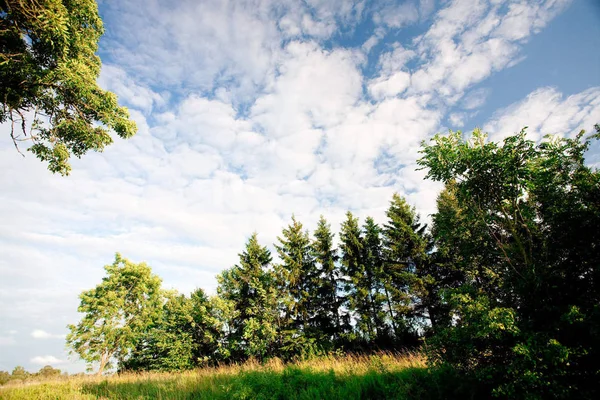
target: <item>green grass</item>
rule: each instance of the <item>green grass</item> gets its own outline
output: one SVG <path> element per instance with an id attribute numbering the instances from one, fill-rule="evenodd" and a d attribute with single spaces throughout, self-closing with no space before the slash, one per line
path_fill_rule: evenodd
<path id="1" fill-rule="evenodd" d="M 423 358 L 417 355 L 399 355 L 382 354 L 373 356 L 362 356 L 328 357 L 286 365 L 277 360 L 272 360 L 264 365 L 253 362 L 240 365 L 211 368 L 175 373 L 152 373 L 117 375 L 101 377 L 80 377 L 40 383 L 21 384 L 0 388 L 0 399 L 204 399 L 338 399 L 342 400 L 365 399 L 431 399 L 466 398 L 458 392 L 459 387 L 446 372 L 427 370 Z M 449 391 L 448 387 L 458 388 Z"/>

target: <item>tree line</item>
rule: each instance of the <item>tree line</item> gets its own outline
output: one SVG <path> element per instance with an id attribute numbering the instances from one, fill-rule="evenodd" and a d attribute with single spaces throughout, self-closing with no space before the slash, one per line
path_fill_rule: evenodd
<path id="1" fill-rule="evenodd" d="M 477 129 L 469 139 L 458 132 L 435 136 L 430 143 L 423 143 L 419 165 L 428 171 L 426 177 L 444 183 L 430 227 L 426 227 L 410 204 L 397 194 L 392 197 L 383 223 L 368 217 L 361 221 L 349 211 L 336 236 L 330 224 L 321 216 L 314 233 L 308 232 L 294 216 L 273 245 L 279 262 L 255 234 L 249 237 L 237 264 L 219 274 L 217 294 L 210 297 L 200 288 L 188 296 L 161 289 L 161 281 L 145 263 L 136 264 L 118 255 L 100 285 L 81 294 L 82 321 L 70 327 L 67 344 L 87 362 L 98 364 L 100 373 L 112 363 L 120 370 L 179 370 L 214 364 L 278 357 L 287 360 L 334 352 L 367 352 L 379 349 L 423 348 L 432 367 L 451 370 L 481 395 L 521 398 L 595 397 L 600 368 L 600 173 L 585 164 L 585 154 L 594 139 L 600 138 L 600 127 L 596 125 L 596 134 L 584 138 L 583 132 L 573 138 L 548 137 L 538 144 L 527 139 L 524 131 L 495 144 Z"/>
<path id="2" fill-rule="evenodd" d="M 18 382 L 33 381 L 49 379 L 53 379 L 59 377 L 67 377 L 68 373 L 60 370 L 49 365 L 46 365 L 37 372 L 33 373 L 28 372 L 23 366 L 16 366 L 11 373 L 4 371 L 0 371 L 0 386 L 11 382 Z"/>

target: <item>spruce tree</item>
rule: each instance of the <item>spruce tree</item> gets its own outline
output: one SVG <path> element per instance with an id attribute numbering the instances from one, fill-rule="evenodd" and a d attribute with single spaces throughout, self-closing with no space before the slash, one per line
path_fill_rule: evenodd
<path id="1" fill-rule="evenodd" d="M 363 226 L 364 237 L 363 240 L 363 256 L 365 286 L 369 291 L 370 317 L 378 338 L 382 338 L 389 335 L 385 322 L 386 317 L 385 308 L 386 299 L 383 282 L 383 249 L 381 239 L 381 229 L 374 221 L 372 217 L 367 217 Z"/>
<path id="2" fill-rule="evenodd" d="M 280 310 L 283 319 L 281 327 L 281 341 L 285 352 L 289 355 L 295 355 L 313 345 L 318 337 L 315 327 L 316 323 L 317 295 L 317 270 L 312 252 L 311 243 L 308 232 L 303 230 L 303 225 L 292 215 L 292 223 L 282 231 L 282 236 L 278 238 L 279 244 L 275 246 L 282 263 L 276 266 L 276 271 L 279 288 Z"/>
<path id="3" fill-rule="evenodd" d="M 418 316 L 416 310 L 420 307 L 418 294 L 422 291 L 422 282 L 419 278 L 419 271 L 428 261 L 429 240 L 427 239 L 426 226 L 421 224 L 414 208 L 409 205 L 404 198 L 394 194 L 386 213 L 388 220 L 383 229 L 384 245 L 384 273 L 385 291 L 388 303 L 388 310 L 396 337 L 400 340 L 413 335 Z"/>
<path id="4" fill-rule="evenodd" d="M 343 328 L 342 321 L 340 315 L 340 308 L 342 300 L 340 293 L 340 271 L 337 264 L 338 258 L 337 251 L 333 246 L 334 235 L 331 231 L 331 227 L 322 215 L 318 222 L 317 228 L 313 234 L 314 238 L 312 242 L 312 254 L 315 260 L 317 269 L 316 284 L 316 313 L 315 320 L 316 326 L 322 338 L 326 340 L 331 340 L 335 341 L 340 338 Z"/>
<path id="5" fill-rule="evenodd" d="M 277 311 L 276 306 L 276 293 L 272 273 L 268 269 L 272 258 L 269 250 L 258 243 L 257 236 L 255 232 L 247 242 L 245 251 L 239 255 L 240 263 L 222 273 L 218 278 L 219 283 L 218 292 L 223 299 L 232 303 L 234 310 L 234 316 L 230 322 L 228 343 L 231 356 L 235 359 L 241 359 L 251 356 L 263 358 L 271 354 L 274 349 L 276 334 Z"/>
<path id="6" fill-rule="evenodd" d="M 372 320 L 372 308 L 370 300 L 371 289 L 367 279 L 364 262 L 364 244 L 361 230 L 359 226 L 359 220 L 350 212 L 346 212 L 347 219 L 342 223 L 340 237 L 340 244 L 342 271 L 346 279 L 345 291 L 347 295 L 347 306 L 356 319 L 356 324 L 359 333 L 364 340 L 369 340 L 376 336 L 375 331 L 375 327 Z"/>

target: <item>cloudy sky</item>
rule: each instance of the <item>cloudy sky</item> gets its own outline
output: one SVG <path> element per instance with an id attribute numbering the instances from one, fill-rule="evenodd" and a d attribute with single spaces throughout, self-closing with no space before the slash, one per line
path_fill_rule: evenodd
<path id="1" fill-rule="evenodd" d="M 420 142 L 439 131 L 485 129 L 495 141 L 526 126 L 534 140 L 545 134 L 571 135 L 600 121 L 600 3 L 596 0 L 483 1 L 473 0 L 368 1 L 332 0 L 149 0 L 100 1 L 99 7 L 106 29 L 99 51 L 103 64 L 100 84 L 117 94 L 137 122 L 140 131 L 132 140 L 117 140 L 107 151 L 74 160 L 71 177 L 52 176 L 32 155 L 22 158 L 14 149 L 5 125 L 0 131 L 0 370 L 12 370 L 17 364 L 36 371 L 46 363 L 73 372 L 85 369 L 82 363 L 68 357 L 63 345 L 67 324 L 77 322 L 78 293 L 97 284 L 117 251 L 135 261 L 147 261 L 168 286 L 187 293 L 198 286 L 214 293 L 216 273 L 233 264 L 247 237 L 256 230 L 262 243 L 271 244 L 293 213 L 312 231 L 320 214 L 326 215 L 337 230 L 346 210 L 381 220 L 393 191 L 406 196 L 425 218 L 433 211 L 439 185 L 423 180 L 423 172 L 414 171 Z M 594 164 L 600 160 L 598 145 L 588 155 Z"/>

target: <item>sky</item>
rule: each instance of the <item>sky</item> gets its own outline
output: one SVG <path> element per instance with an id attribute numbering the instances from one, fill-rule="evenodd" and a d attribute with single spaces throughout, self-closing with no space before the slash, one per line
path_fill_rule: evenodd
<path id="1" fill-rule="evenodd" d="M 383 223 L 385 210 L 394 191 L 406 197 L 426 221 L 434 210 L 440 184 L 426 180 L 415 164 L 421 141 L 452 129 L 468 133 L 478 126 L 489 134 L 491 140 L 499 140 L 528 126 L 528 136 L 537 141 L 547 134 L 571 136 L 600 122 L 600 3 L 596 0 L 410 0 L 406 1 L 320 0 L 140 0 L 118 1 L 100 0 L 99 9 L 106 31 L 98 46 L 103 65 L 99 83 L 119 96 L 140 129 L 130 140 L 119 139 L 102 153 L 91 153 L 73 161 L 70 177 L 53 176 L 31 153 L 23 158 L 14 150 L 6 125 L 0 126 L 0 368 L 10 371 L 18 364 L 33 372 L 48 364 L 72 372 L 84 371 L 85 365 L 65 350 L 66 325 L 78 322 L 78 294 L 99 284 L 116 251 L 133 261 L 146 261 L 167 287 L 187 293 L 198 287 L 214 294 L 217 273 L 235 264 L 247 238 L 256 230 L 262 243 L 270 246 L 294 215 L 312 232 L 321 213 L 327 217 L 336 232 L 347 210 Z M 594 145 L 587 156 L 590 165 L 600 165 L 600 146 Z"/>

